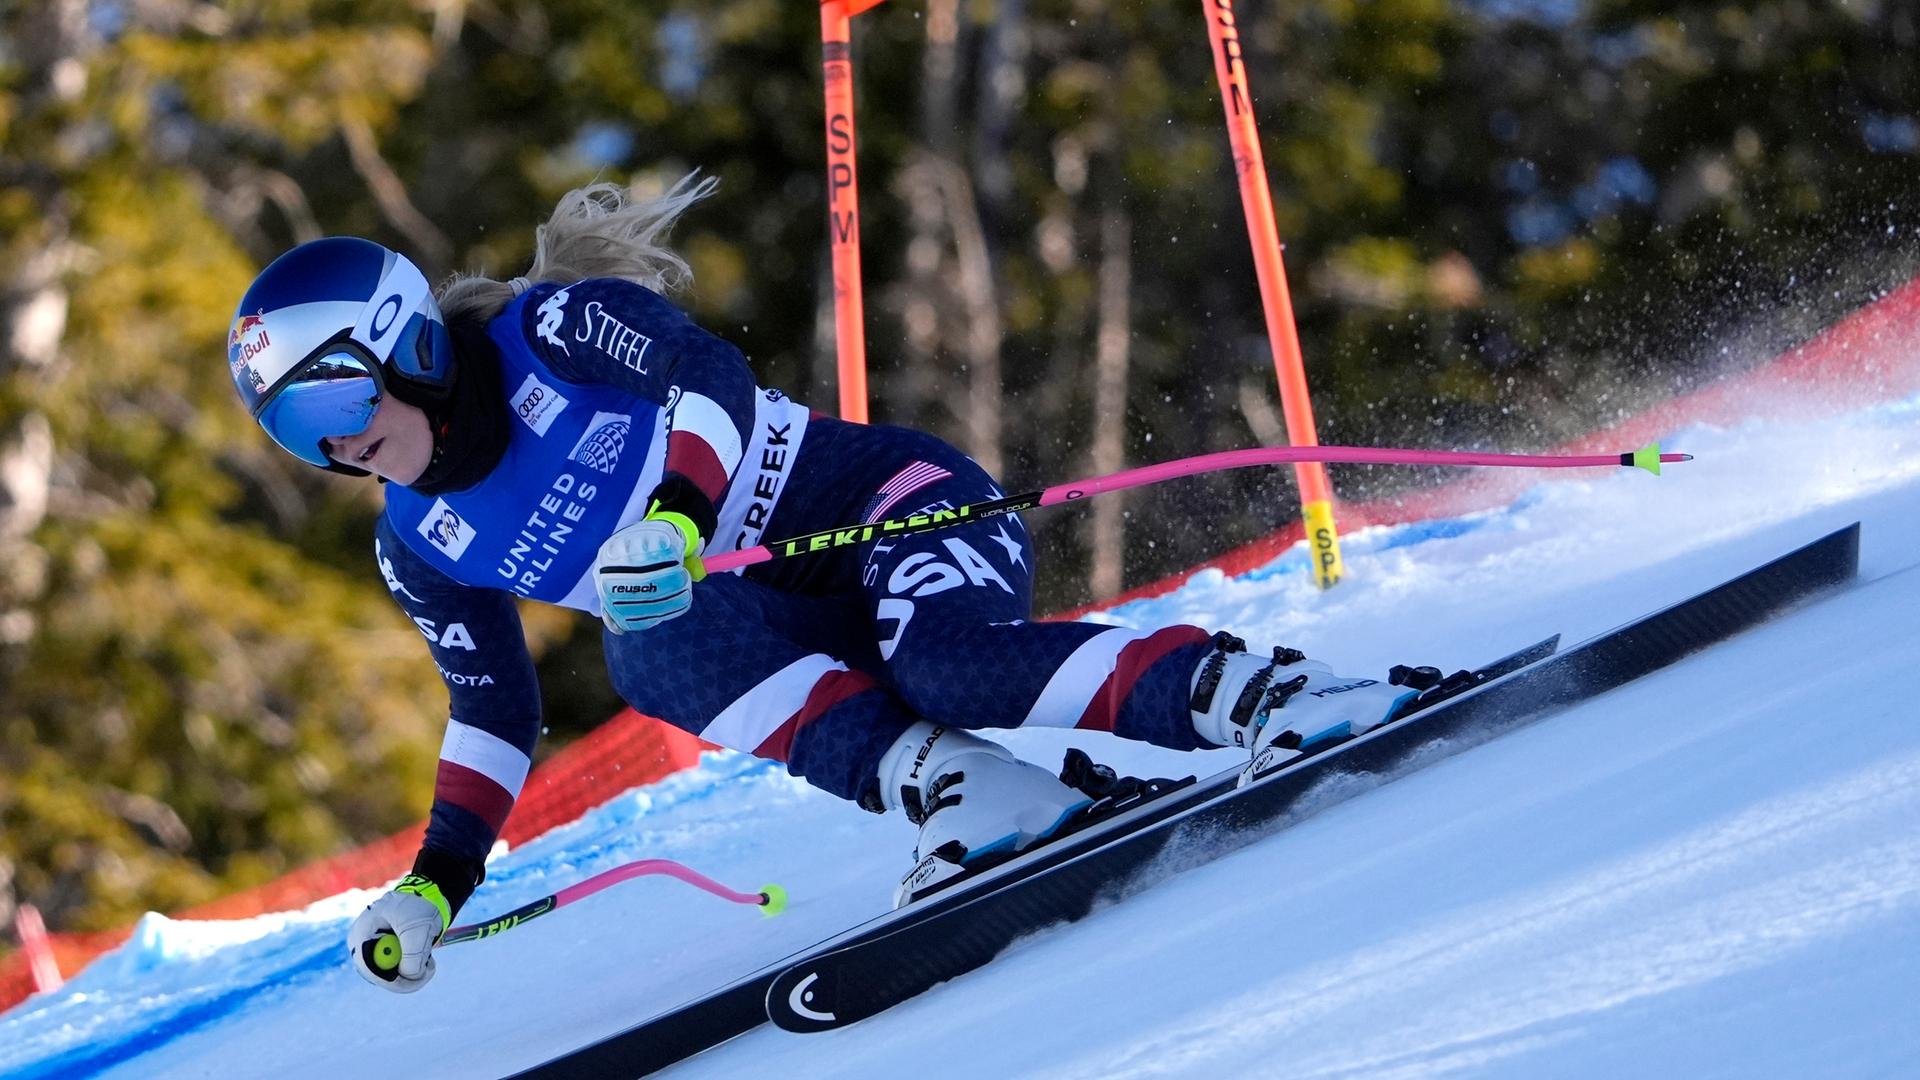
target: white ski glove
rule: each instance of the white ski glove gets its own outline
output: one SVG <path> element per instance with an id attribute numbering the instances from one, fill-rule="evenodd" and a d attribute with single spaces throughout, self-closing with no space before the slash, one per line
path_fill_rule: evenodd
<path id="1" fill-rule="evenodd" d="M 701 544 L 696 527 L 685 515 L 659 510 L 657 502 L 646 518 L 613 534 L 601 547 L 592 570 L 606 626 L 616 634 L 650 629 L 687 611 L 692 602 L 691 584 L 706 577 L 698 554 Z"/>
<path id="2" fill-rule="evenodd" d="M 424 876 L 409 874 L 392 890 L 371 904 L 351 925 L 347 938 L 352 964 L 362 977 L 375 985 L 397 993 L 415 993 L 431 979 L 436 968 L 432 948 L 451 921 L 451 908 L 436 884 Z"/>

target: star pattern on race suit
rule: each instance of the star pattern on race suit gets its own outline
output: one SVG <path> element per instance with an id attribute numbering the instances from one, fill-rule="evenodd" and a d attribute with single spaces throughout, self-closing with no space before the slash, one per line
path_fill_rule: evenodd
<path id="1" fill-rule="evenodd" d="M 997 543 L 1004 549 L 1011 563 L 1021 570 L 1025 570 L 1026 566 L 1021 544 L 1009 535 L 1005 525 L 1001 524 L 992 538 Z"/>
<path id="2" fill-rule="evenodd" d="M 641 633 L 602 637 L 615 688 L 633 708 L 697 735 L 730 703 L 788 665 L 817 650 L 770 627 L 761 608 L 772 589 L 729 575 L 717 575 L 696 586 L 696 603 L 669 624 Z M 895 694 L 883 688 L 846 698 L 801 730 L 789 755 L 788 772 L 840 798 L 856 799 L 885 749 L 913 720 Z"/>

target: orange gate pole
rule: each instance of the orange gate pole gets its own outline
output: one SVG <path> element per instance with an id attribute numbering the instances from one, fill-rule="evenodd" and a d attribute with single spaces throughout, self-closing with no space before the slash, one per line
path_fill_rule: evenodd
<path id="1" fill-rule="evenodd" d="M 1317 446 L 1318 441 L 1269 188 L 1238 36 L 1232 0 L 1202 0 L 1256 269 L 1290 444 L 1298 446 Z M 1338 583 L 1343 571 L 1327 471 L 1321 463 L 1304 463 L 1295 467 L 1303 504 L 1303 518 L 1317 584 L 1324 589 Z"/>
<path id="2" fill-rule="evenodd" d="M 843 419 L 864 423 L 869 419 L 864 336 L 864 310 L 859 245 L 859 228 L 850 18 L 882 0 L 821 0 L 821 15 L 825 101 L 829 235 L 832 257 L 840 413 Z"/>

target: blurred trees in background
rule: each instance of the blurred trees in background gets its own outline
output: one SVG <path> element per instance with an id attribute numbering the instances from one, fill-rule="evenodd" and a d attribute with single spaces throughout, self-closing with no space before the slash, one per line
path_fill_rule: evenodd
<path id="1" fill-rule="evenodd" d="M 233 305 L 256 269 L 292 243 L 331 233 L 361 234 L 406 251 L 438 279 L 459 268 L 506 276 L 526 268 L 534 227 L 562 191 L 595 178 L 629 179 L 647 193 L 696 168 L 722 181 L 675 237 L 697 274 L 683 305 L 747 351 L 763 381 L 827 409 L 835 399 L 822 170 L 818 13 L 809 0 L 606 4 L 584 0 L 31 0 L 0 15 L 0 906 L 30 898 L 58 929 L 101 927 L 208 898 L 417 820 L 429 799 L 445 694 L 372 565 L 376 487 L 324 475 L 277 451 L 236 406 L 222 358 Z M 1551 444 L 1722 370 L 1761 359 L 1914 272 L 1920 247 L 1920 28 L 1913 5 L 1865 0 L 1647 3 L 1627 0 L 1298 0 L 1237 10 L 1324 442 L 1527 447 Z M 1271 366 L 1198 0 L 893 0 L 854 22 L 873 417 L 940 432 L 1020 486 L 1280 437 Z M 1288 476 L 1278 469 L 1141 492 L 1092 531 L 1074 511 L 1035 516 L 1045 609 L 1139 581 L 1252 538 L 1297 512 Z M 550 610 L 528 612 L 555 737 L 582 731 L 614 710 L 591 621 Z M 1335 472 L 1348 499 L 1410 481 L 1405 473 Z"/>

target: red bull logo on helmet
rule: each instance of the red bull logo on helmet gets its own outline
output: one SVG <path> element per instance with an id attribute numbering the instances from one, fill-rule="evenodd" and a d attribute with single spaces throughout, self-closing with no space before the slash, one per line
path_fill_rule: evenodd
<path id="1" fill-rule="evenodd" d="M 229 357 L 230 369 L 237 380 L 244 377 L 256 393 L 265 391 L 266 387 L 263 377 L 250 366 L 251 360 L 271 343 L 265 324 L 264 314 L 243 315 L 236 318 L 229 334 Z M 257 329 L 257 337 L 252 336 Z"/>
<path id="2" fill-rule="evenodd" d="M 230 348 L 240 344 L 246 336 L 253 330 L 264 326 L 264 314 L 246 315 L 242 314 L 236 319 L 230 332 L 229 343 Z"/>

